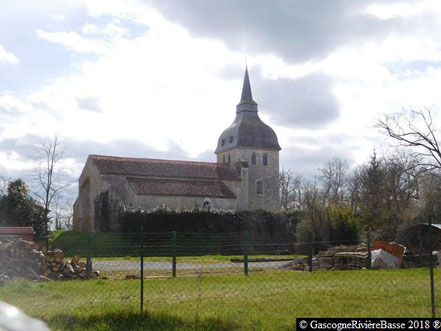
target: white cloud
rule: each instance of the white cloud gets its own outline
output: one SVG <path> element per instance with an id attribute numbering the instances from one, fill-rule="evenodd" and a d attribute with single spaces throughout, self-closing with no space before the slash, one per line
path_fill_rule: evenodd
<path id="1" fill-rule="evenodd" d="M 4 166 L 6 170 L 7 169 L 10 169 L 16 171 L 14 172 L 21 171 L 25 171 L 30 170 L 36 167 L 36 163 L 31 161 L 22 159 L 20 155 L 18 153 L 14 152 L 4 152 L 0 151 L 0 165 Z"/>
<path id="2" fill-rule="evenodd" d="M 229 49 L 221 40 L 199 38 L 182 27 L 175 24 L 147 5 L 139 2 L 111 0 L 104 2 L 96 1 L 83 3 L 88 7 L 90 18 L 85 24 L 56 31 L 41 27 L 36 32 L 42 43 L 46 41 L 66 46 L 72 51 L 72 60 L 78 70 L 74 75 L 56 77 L 23 96 L 7 95 L 0 97 L 0 112 L 8 113 L 0 124 L 0 140 L 18 138 L 29 134 L 51 136 L 58 133 L 70 139 L 106 144 L 116 140 L 128 140 L 139 141 L 154 150 L 167 151 L 179 146 L 189 156 L 194 157 L 206 151 L 214 151 L 219 134 L 233 121 L 241 90 L 241 77 L 220 78 L 219 72 L 228 65 L 243 67 L 245 62 L 243 52 Z M 399 30 L 378 41 L 357 40 L 342 47 L 332 47 L 333 51 L 321 59 L 294 65 L 286 62 L 273 49 L 248 58 L 251 80 L 259 69 L 266 78 L 299 78 L 314 73 L 324 73 L 332 78 L 331 92 L 337 99 L 340 117 L 326 127 L 315 130 L 281 128 L 272 123 L 268 110 L 260 109 L 260 116 L 277 131 L 284 154 L 291 147 L 307 151 L 319 151 L 325 146 L 331 146 L 336 152 L 344 150 L 348 157 L 363 163 L 375 144 L 381 143 L 378 133 L 372 128 L 373 121 L 384 111 L 397 111 L 403 106 L 420 107 L 441 104 L 441 95 L 437 89 L 441 84 L 441 68 L 436 67 L 441 58 L 441 49 L 436 28 L 430 34 L 425 27 L 401 34 Z M 411 15 L 412 10 L 374 7 L 370 12 L 384 19 L 397 16 L 403 17 Z M 128 38 L 129 27 L 122 23 L 122 18 L 141 24 L 149 29 L 134 39 Z M 92 61 L 75 62 L 76 53 L 92 53 L 101 55 Z M 74 173 L 79 171 L 78 164 L 72 161 L 65 164 Z M 283 168 L 295 168 L 296 164 L 283 164 Z M 108 19 L 104 25 L 99 20 L 103 15 Z M 5 160 L 13 160 L 12 156 L 0 156 Z M 261 96 L 254 94 L 255 99 L 259 103 Z M 344 141 L 335 137 L 352 137 Z M 417 69 L 413 62 L 419 62 Z"/>
<path id="3" fill-rule="evenodd" d="M 106 44 L 104 41 L 100 40 L 81 37 L 77 32 L 71 31 L 47 32 L 39 29 L 35 30 L 35 31 L 39 38 L 55 43 L 58 43 L 70 48 L 77 52 L 86 53 L 104 53 L 108 49 L 110 45 Z"/>
<path id="4" fill-rule="evenodd" d="M 18 64 L 19 62 L 19 60 L 13 53 L 6 50 L 3 45 L 0 44 L 0 64 L 5 63 L 14 64 Z"/>

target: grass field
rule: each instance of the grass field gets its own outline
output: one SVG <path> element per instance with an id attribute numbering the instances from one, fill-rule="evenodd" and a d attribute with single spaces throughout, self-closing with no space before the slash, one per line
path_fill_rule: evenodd
<path id="1" fill-rule="evenodd" d="M 149 315 L 139 316 L 140 280 L 98 280 L 37 283 L 22 281 L 0 287 L 0 300 L 16 305 L 32 316 L 44 319 L 51 328 L 61 330 L 217 330 L 290 330 L 298 317 L 431 317 L 429 269 L 392 270 L 320 271 L 315 272 L 271 271 L 245 275 L 216 275 L 176 278 L 149 279 L 144 281 L 145 309 Z M 435 270 L 435 287 L 439 293 L 441 272 Z M 440 309 L 440 299 L 437 294 L 436 309 Z"/>

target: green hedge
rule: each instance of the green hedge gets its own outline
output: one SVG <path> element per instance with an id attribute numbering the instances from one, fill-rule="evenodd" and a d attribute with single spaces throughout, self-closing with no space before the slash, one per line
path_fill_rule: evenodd
<path id="1" fill-rule="evenodd" d="M 183 255 L 214 254 L 242 254 L 243 246 L 244 231 L 249 233 L 250 253 L 263 254 L 292 254 L 294 247 L 294 234 L 301 215 L 297 212 L 273 212 L 260 210 L 231 212 L 219 210 L 192 210 L 178 211 L 167 209 L 143 210 L 139 209 L 133 210 L 120 210 L 119 218 L 122 232 L 130 233 L 139 232 L 142 224 L 145 233 L 149 235 L 156 233 L 170 233 L 174 230 L 178 233 L 178 252 Z M 193 236 L 186 239 L 179 235 L 193 233 Z M 152 245 L 157 247 L 159 243 L 153 241 Z M 153 235 L 151 240 L 155 240 Z"/>
<path id="2" fill-rule="evenodd" d="M 242 232 L 246 231 L 269 236 L 279 234 L 291 234 L 295 232 L 295 228 L 300 219 L 300 213 L 296 211 L 275 212 L 259 210 L 255 211 L 245 211 L 231 212 L 219 210 L 191 210 L 179 211 L 167 209 L 141 210 L 143 209 L 123 209 L 118 213 L 122 232 L 138 232 L 143 224 L 145 232 L 168 232 L 172 231 L 183 232 L 194 232 L 213 233 Z"/>

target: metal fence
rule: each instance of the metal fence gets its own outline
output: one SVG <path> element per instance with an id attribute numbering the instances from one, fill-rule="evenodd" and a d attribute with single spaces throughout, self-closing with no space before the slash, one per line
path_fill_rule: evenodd
<path id="1" fill-rule="evenodd" d="M 375 270 L 372 262 L 377 253 L 367 234 L 363 244 L 341 246 L 342 242 L 318 241 L 309 236 L 309 240 L 296 243 L 291 235 L 277 237 L 256 235 L 245 233 L 210 234 L 192 233 L 147 233 L 142 230 L 138 233 L 122 234 L 89 234 L 86 242 L 66 242 L 60 248 L 64 251 L 66 264 L 81 260 L 85 269 L 77 278 L 43 282 L 18 281 L 0 287 L 0 299 L 18 306 L 30 315 L 40 317 L 52 323 L 58 319 L 81 318 L 85 312 L 97 314 L 120 311 L 148 314 L 148 319 L 164 316 L 184 321 L 211 321 L 228 329 L 292 329 L 297 317 L 439 317 L 440 302 L 439 298 L 440 278 L 437 255 L 433 251 L 436 246 L 432 235 L 419 235 L 417 244 L 409 248 L 396 269 L 385 261 Z M 53 271 L 47 271 L 47 276 L 52 276 Z"/>

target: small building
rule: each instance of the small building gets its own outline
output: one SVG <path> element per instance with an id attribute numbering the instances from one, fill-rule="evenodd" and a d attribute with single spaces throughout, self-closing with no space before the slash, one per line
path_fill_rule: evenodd
<path id="1" fill-rule="evenodd" d="M 121 157 L 117 156 L 89 155 L 79 179 L 79 194 L 74 206 L 73 228 L 78 231 L 115 231 L 120 228 L 116 208 L 118 204 L 149 209 L 160 207 L 175 209 L 210 208 L 229 210 L 254 210 L 258 209 L 275 210 L 279 208 L 279 154 L 280 148 L 275 132 L 258 117 L 258 104 L 253 100 L 248 72 L 246 68 L 242 90 L 241 101 L 237 106 L 235 120 L 219 137 L 216 150 L 217 163 Z"/>
<path id="2" fill-rule="evenodd" d="M 20 238 L 29 241 L 34 241 L 35 239 L 35 234 L 36 234 L 33 228 L 31 227 L 0 227 L 0 239 L 5 237 L 10 238 Z"/>

